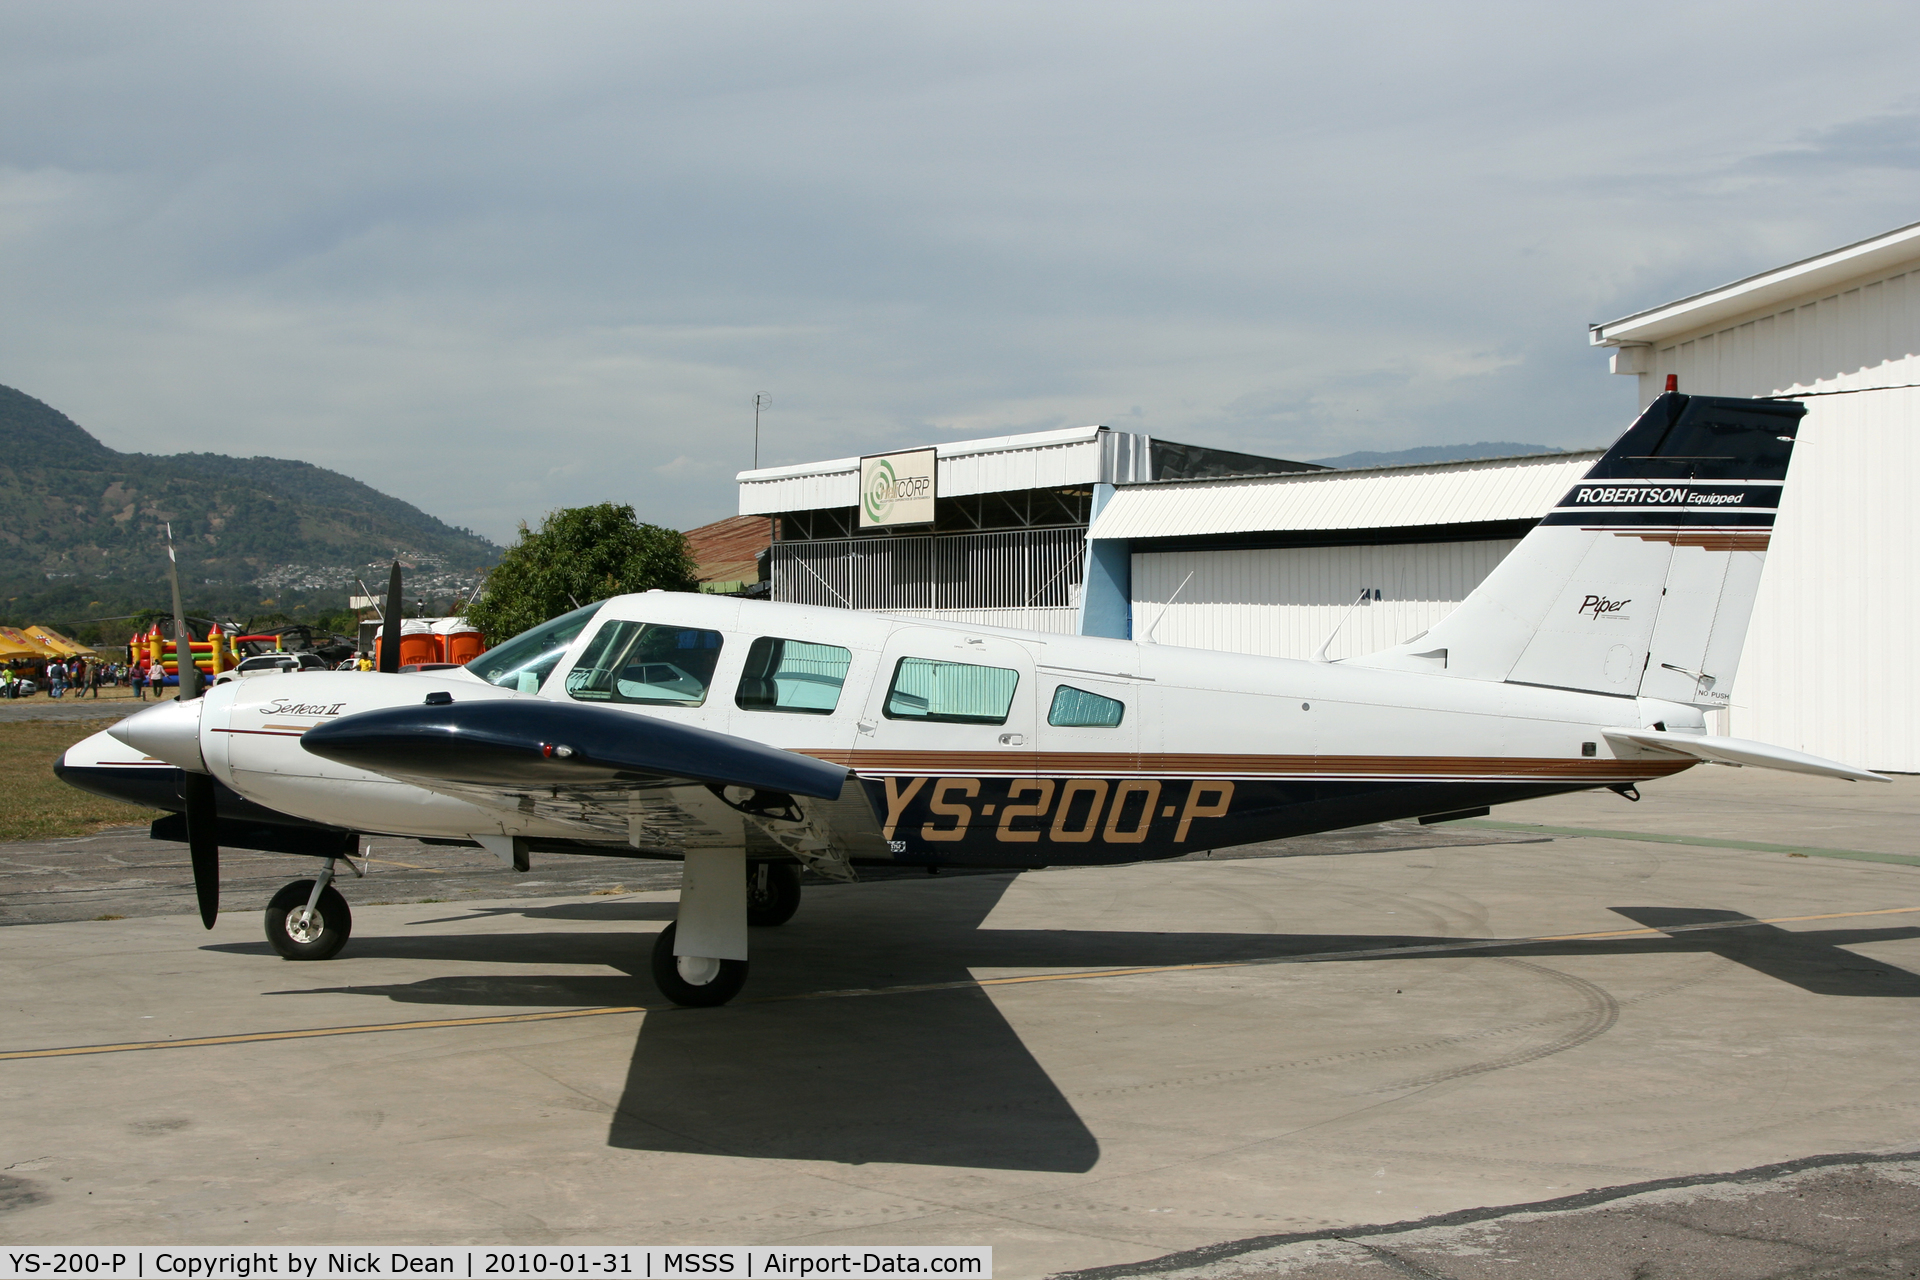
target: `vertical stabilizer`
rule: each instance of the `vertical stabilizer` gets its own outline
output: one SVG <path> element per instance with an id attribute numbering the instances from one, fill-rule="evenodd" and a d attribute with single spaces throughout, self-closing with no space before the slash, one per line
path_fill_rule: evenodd
<path id="1" fill-rule="evenodd" d="M 1803 406 L 1798 403 L 1669 394 L 1661 395 L 1524 540 L 1450 616 L 1414 641 L 1351 661 L 1351 665 L 1434 671 L 1452 676 L 1672 700 L 1712 710 L 1727 705 Z"/>

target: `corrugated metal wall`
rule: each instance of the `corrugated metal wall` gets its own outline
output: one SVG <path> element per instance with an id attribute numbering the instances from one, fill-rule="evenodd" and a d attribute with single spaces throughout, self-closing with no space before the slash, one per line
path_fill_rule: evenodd
<path id="1" fill-rule="evenodd" d="M 1920 678 L 1914 667 L 1920 620 L 1913 595 L 1920 576 L 1920 523 L 1913 510 L 1920 487 L 1920 392 L 1900 384 L 1920 383 L 1920 270 L 1875 278 L 1742 321 L 1658 344 L 1654 373 L 1642 375 L 1643 400 L 1659 392 L 1667 373 L 1677 373 L 1682 392 L 1753 397 L 1797 391 L 1846 391 L 1850 394 L 1810 396 L 1726 722 L 1726 731 L 1882 770 L 1920 773 Z"/>
<path id="2" fill-rule="evenodd" d="M 1121 487 L 1091 527 L 1095 538 L 1151 538 L 1278 530 L 1386 529 L 1395 527 L 1540 518 L 1601 455 L 1596 450 L 1570 454 L 1198 482 Z"/>
<path id="3" fill-rule="evenodd" d="M 942 497 L 1108 482 L 1125 483 L 1149 478 L 1149 437 L 1091 426 L 991 440 L 951 442 L 939 446 L 936 488 Z M 802 466 L 740 473 L 739 514 L 766 514 L 851 506 L 858 504 L 858 457 Z"/>
<path id="4" fill-rule="evenodd" d="M 1336 659 L 1375 651 L 1404 641 L 1445 617 L 1518 543 L 1513 540 L 1379 546 L 1143 553 L 1132 556 L 1134 638 L 1162 643 L 1293 658 L 1313 658 L 1339 626 L 1327 656 Z M 1362 588 L 1380 591 L 1380 601 L 1352 607 Z"/>
<path id="5" fill-rule="evenodd" d="M 1078 526 L 963 535 L 885 537 L 774 543 L 771 560 L 772 599 L 783 602 L 887 611 L 918 610 L 1071 610 L 1084 572 L 1085 531 Z"/>

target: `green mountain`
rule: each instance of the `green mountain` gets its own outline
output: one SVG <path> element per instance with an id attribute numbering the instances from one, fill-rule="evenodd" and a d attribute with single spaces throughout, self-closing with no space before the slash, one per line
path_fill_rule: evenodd
<path id="1" fill-rule="evenodd" d="M 257 613 L 269 609 L 340 609 L 354 568 L 383 564 L 395 556 L 418 567 L 419 582 L 470 580 L 499 560 L 501 549 L 470 530 L 454 527 L 345 475 L 299 461 L 205 453 L 166 455 L 120 453 L 108 448 L 58 410 L 15 389 L 0 388 L 0 621 L 77 625 L 86 619 L 167 605 L 164 525 L 171 521 L 189 613 Z"/>

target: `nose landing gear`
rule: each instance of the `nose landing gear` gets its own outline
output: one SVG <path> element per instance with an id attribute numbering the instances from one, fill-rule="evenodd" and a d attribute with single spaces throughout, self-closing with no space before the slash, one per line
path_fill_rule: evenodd
<path id="1" fill-rule="evenodd" d="M 289 960 L 329 960 L 339 952 L 351 935 L 352 917 L 346 899 L 333 887 L 336 859 L 328 858 L 317 879 L 291 882 L 276 893 L 267 907 L 264 920 L 266 937 L 277 953 Z M 356 877 L 364 874 L 347 858 L 349 868 Z"/>

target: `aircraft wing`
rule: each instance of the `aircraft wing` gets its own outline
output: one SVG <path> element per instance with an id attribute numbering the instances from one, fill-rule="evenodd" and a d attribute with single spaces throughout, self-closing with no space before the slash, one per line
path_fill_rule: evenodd
<path id="1" fill-rule="evenodd" d="M 573 827 L 592 838 L 620 840 L 641 848 L 679 849 L 717 842 L 743 819 L 764 828 L 784 845 L 821 845 L 816 801 L 836 802 L 848 775 L 847 768 L 734 736 L 614 708 L 530 699 L 452 701 L 391 707 L 349 715 L 309 730 L 299 740 L 305 750 L 329 760 L 459 798 L 500 814 L 506 831 L 517 817 L 536 817 Z"/>
<path id="2" fill-rule="evenodd" d="M 1688 735 L 1650 729 L 1640 730 L 1606 730 L 1603 735 L 1618 750 L 1625 748 L 1630 755 L 1649 750 L 1683 756 L 1709 762 L 1756 767 L 1839 778 L 1851 781 L 1890 781 L 1881 775 L 1826 759 L 1755 741 L 1733 738 Z"/>

